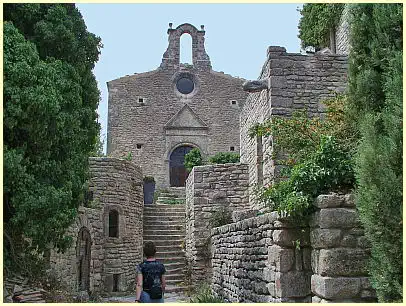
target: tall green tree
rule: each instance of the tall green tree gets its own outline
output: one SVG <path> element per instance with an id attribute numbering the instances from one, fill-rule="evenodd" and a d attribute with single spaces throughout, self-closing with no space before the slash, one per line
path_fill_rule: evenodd
<path id="1" fill-rule="evenodd" d="M 373 285 L 377 291 L 379 301 L 383 302 L 396 301 L 402 299 L 402 176 L 402 95 L 403 73 L 402 60 L 403 56 L 402 41 L 403 23 L 402 4 L 359 4 L 352 7 L 351 46 L 349 73 L 349 99 L 353 120 L 359 128 L 361 137 L 356 156 L 357 198 L 357 206 L 360 212 L 360 217 L 372 247 L 371 253 L 370 272 Z"/>
<path id="2" fill-rule="evenodd" d="M 17 237 L 29 242 L 30 248 L 40 254 L 52 245 L 63 250 L 70 238 L 65 236 L 65 230 L 73 221 L 82 198 L 88 173 L 88 158 L 95 149 L 99 128 L 96 111 L 100 95 L 92 70 L 99 57 L 101 45 L 100 38 L 87 31 L 83 18 L 73 4 L 5 4 L 4 9 L 4 154 L 4 211 L 5 233 L 8 239 L 5 247 L 6 263 L 12 263 L 12 238 Z"/>

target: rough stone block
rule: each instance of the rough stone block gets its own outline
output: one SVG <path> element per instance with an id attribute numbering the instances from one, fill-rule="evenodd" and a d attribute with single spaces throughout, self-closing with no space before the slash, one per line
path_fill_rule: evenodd
<path id="1" fill-rule="evenodd" d="M 312 247 L 315 248 L 329 248 L 337 246 L 340 244 L 341 236 L 341 230 L 339 229 L 322 229 L 316 228 L 318 229 L 311 230 L 310 233 L 310 242 Z"/>
<path id="2" fill-rule="evenodd" d="M 291 270 L 292 267 L 295 259 L 294 252 L 294 250 L 292 249 L 281 248 L 280 246 L 274 245 L 268 248 L 268 260 L 271 265 L 275 265 L 277 271 L 284 272 Z"/>
<path id="3" fill-rule="evenodd" d="M 361 285 L 360 278 L 342 277 L 323 277 L 319 275 L 312 275 L 311 282 L 312 293 L 317 295 L 323 298 L 330 299 L 335 299 L 354 298 L 358 296 L 360 291 Z"/>
<path id="4" fill-rule="evenodd" d="M 273 239 L 275 244 L 282 246 L 288 247 L 292 247 L 296 245 L 296 241 L 299 241 L 301 247 L 302 246 L 308 246 L 309 244 L 309 233 L 307 229 L 283 229 L 281 230 L 274 230 L 273 235 Z"/>
<path id="5" fill-rule="evenodd" d="M 330 193 L 332 194 L 323 195 L 319 195 L 316 199 L 314 203 L 315 206 L 319 208 L 334 208 L 339 207 L 343 205 L 345 201 L 345 196 L 334 193 Z"/>
<path id="6" fill-rule="evenodd" d="M 359 226 L 359 222 L 357 213 L 355 209 L 343 208 L 329 208 L 327 209 L 321 209 L 319 213 L 319 217 L 318 221 L 320 228 L 348 228 L 355 227 Z"/>
<path id="7" fill-rule="evenodd" d="M 311 279 L 309 274 L 307 273 L 296 271 L 291 271 L 284 273 L 278 273 L 276 279 L 275 283 L 276 291 L 276 297 L 286 298 L 287 297 L 303 297 L 309 295 L 311 292 Z"/>
<path id="8" fill-rule="evenodd" d="M 362 276 L 367 275 L 367 262 L 369 257 L 369 253 L 365 250 L 361 249 L 356 249 L 336 248 L 338 249 L 320 250 L 320 254 L 318 260 L 318 274 L 325 276 Z"/>
<path id="9" fill-rule="evenodd" d="M 258 210 L 239 210 L 237 211 L 233 211 L 232 214 L 232 218 L 233 222 L 238 222 L 238 221 L 257 216 Z"/>

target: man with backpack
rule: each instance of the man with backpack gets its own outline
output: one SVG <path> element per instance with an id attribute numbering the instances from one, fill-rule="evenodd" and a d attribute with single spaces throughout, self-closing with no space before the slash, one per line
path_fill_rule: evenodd
<path id="1" fill-rule="evenodd" d="M 166 284 L 164 274 L 166 271 L 164 265 L 156 260 L 155 256 L 156 252 L 156 248 L 153 242 L 146 242 L 143 249 L 146 259 L 142 263 L 138 265 L 137 270 L 137 275 L 136 298 L 135 302 L 150 303 L 164 303 L 164 293 Z"/>

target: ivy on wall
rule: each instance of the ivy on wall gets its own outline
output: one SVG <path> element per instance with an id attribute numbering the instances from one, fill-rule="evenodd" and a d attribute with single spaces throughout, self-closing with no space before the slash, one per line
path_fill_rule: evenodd
<path id="1" fill-rule="evenodd" d="M 313 47 L 318 50 L 329 45 L 329 37 L 330 29 L 333 29 L 339 22 L 345 4 L 341 3 L 337 4 L 304 4 L 303 8 L 300 12 L 302 16 L 299 22 L 299 34 L 298 36 L 301 40 L 301 44 L 302 48 Z"/>

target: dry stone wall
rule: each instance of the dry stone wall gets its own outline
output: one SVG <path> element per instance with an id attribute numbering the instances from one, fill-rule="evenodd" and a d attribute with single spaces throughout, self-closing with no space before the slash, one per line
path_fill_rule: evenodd
<path id="1" fill-rule="evenodd" d="M 278 214 L 274 212 L 260 216 L 251 218 L 213 229 L 212 234 L 212 265 L 213 269 L 212 288 L 216 294 L 232 302 L 311 302 L 310 280 L 311 274 L 308 229 L 280 221 Z"/>
<path id="2" fill-rule="evenodd" d="M 79 208 L 78 216 L 74 224 L 68 229 L 68 233 L 73 237 L 74 244 L 63 254 L 53 251 L 51 255 L 51 266 L 58 277 L 64 282 L 66 287 L 74 291 L 79 290 L 78 286 L 80 274 L 89 273 L 89 292 L 104 293 L 133 291 L 136 279 L 135 267 L 142 259 L 142 238 L 143 232 L 142 219 L 143 205 L 142 176 L 140 168 L 131 162 L 114 158 L 90 158 L 90 172 L 89 189 L 93 199 Z M 80 246 L 82 242 L 78 237 L 79 232 L 84 229 L 90 233 L 90 257 L 89 272 L 84 271 L 79 267 L 80 257 L 86 254 L 80 254 Z M 113 209 L 118 213 L 118 237 L 110 237 L 110 225 L 109 214 Z"/>
<path id="3" fill-rule="evenodd" d="M 243 210 L 248 208 L 248 165 L 236 163 L 238 164 L 223 164 L 200 166 L 194 167 L 187 180 L 186 185 L 186 256 L 191 275 L 192 281 L 207 279 L 211 272 L 209 261 L 210 255 L 209 250 L 210 240 L 209 242 L 211 228 L 210 221 L 212 214 L 223 207 L 227 209 L 231 212 L 237 210 Z"/>
<path id="4" fill-rule="evenodd" d="M 370 285 L 366 268 L 369 253 L 368 244 L 359 223 L 352 196 L 348 195 L 329 194 L 319 196 L 315 203 L 316 211 L 309 222 L 282 219 L 274 212 L 250 218 L 212 229 L 211 235 L 212 247 L 212 288 L 215 294 L 232 302 L 365 302 L 376 301 L 375 294 Z"/>
<path id="5" fill-rule="evenodd" d="M 325 99 L 334 96 L 335 92 L 342 92 L 346 89 L 347 77 L 347 56 L 337 55 L 316 54 L 311 56 L 307 55 L 287 53 L 285 48 L 272 46 L 268 50 L 268 56 L 261 73 L 260 78 L 268 81 L 268 88 L 258 92 L 250 93 L 240 115 L 241 162 L 249 164 L 250 202 L 253 208 L 261 208 L 260 203 L 256 203 L 252 195 L 256 185 L 268 184 L 278 177 L 282 166 L 277 159 L 272 159 L 272 137 L 253 139 L 249 138 L 249 129 L 255 124 L 276 116 L 290 116 L 293 111 L 307 107 L 310 116 L 323 116 L 325 108 L 321 102 Z"/>

